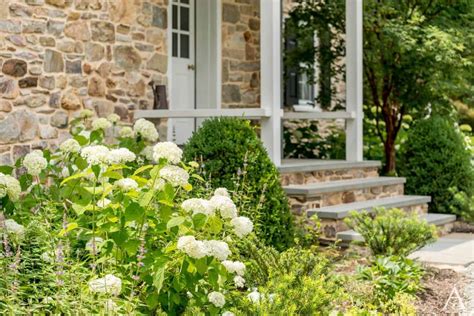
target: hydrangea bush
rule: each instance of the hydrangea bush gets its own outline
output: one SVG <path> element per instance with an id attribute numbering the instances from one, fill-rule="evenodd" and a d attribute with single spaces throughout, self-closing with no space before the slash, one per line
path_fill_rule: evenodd
<path id="1" fill-rule="evenodd" d="M 131 127 L 120 127 L 115 116 L 91 120 L 91 113 L 84 112 L 73 124 L 71 131 L 73 137 L 60 145 L 57 151 L 33 151 L 18 161 L 15 167 L 1 167 L 0 180 L 0 194 L 2 209 L 0 213 L 0 265 L 4 272 L 0 279 L 0 310 L 35 313 L 69 313 L 73 310 L 65 310 L 67 299 L 59 296 L 64 288 L 77 298 L 69 307 L 76 312 L 97 313 L 161 313 L 180 314 L 190 306 L 208 314 L 223 314 L 230 303 L 225 300 L 229 293 L 245 286 L 245 265 L 234 256 L 235 243 L 252 232 L 253 224 L 248 218 L 239 216 L 239 211 L 224 187 L 213 190 L 193 190 L 189 178 L 200 179 L 194 172 L 198 166 L 194 161 L 186 165 L 181 161 L 182 150 L 171 142 L 156 143 L 158 136 L 155 126 L 142 118 Z"/>

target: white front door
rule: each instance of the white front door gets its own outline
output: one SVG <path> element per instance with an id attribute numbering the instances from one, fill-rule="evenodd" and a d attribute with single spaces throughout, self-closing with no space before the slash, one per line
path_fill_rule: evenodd
<path id="1" fill-rule="evenodd" d="M 171 109 L 176 110 L 191 110 L 195 108 L 195 45 L 194 0 L 172 0 L 171 6 L 172 14 L 171 54 L 172 56 Z M 174 119 L 170 121 L 171 135 L 171 139 L 178 144 L 184 144 L 191 135 L 195 129 L 195 119 L 179 119 Z"/>

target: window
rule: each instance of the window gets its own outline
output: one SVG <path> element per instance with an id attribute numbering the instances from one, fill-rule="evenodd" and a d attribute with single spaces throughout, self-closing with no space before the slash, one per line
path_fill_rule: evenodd
<path id="1" fill-rule="evenodd" d="M 190 44 L 191 38 L 190 29 L 191 17 L 190 15 L 191 9 L 189 0 L 173 0 L 172 11 L 172 56 L 179 58 L 190 58 Z"/>

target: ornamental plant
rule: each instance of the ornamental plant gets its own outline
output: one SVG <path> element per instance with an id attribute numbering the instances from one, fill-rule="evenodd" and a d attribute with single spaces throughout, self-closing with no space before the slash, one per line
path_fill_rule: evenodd
<path id="1" fill-rule="evenodd" d="M 235 196 L 246 197 L 238 201 L 240 209 L 254 222 L 256 234 L 267 244 L 271 245 L 280 250 L 285 249 L 294 242 L 294 227 L 289 205 L 286 195 L 281 186 L 278 171 L 270 159 L 262 143 L 249 121 L 235 118 L 213 118 L 205 121 L 201 127 L 189 140 L 184 149 L 184 156 L 186 161 L 202 161 L 200 174 L 209 181 L 210 185 L 214 187 L 226 187 Z"/>
<path id="2" fill-rule="evenodd" d="M 201 179 L 195 172 L 197 166 L 196 162 L 182 163 L 182 150 L 171 142 L 156 143 L 158 135 L 153 123 L 139 119 L 132 128 L 119 126 L 115 118 L 91 120 L 91 113 L 85 112 L 73 123 L 71 131 L 73 137 L 60 145 L 57 151 L 34 151 L 18 161 L 15 167 L 1 167 L 0 182 L 0 194 L 2 209 L 0 213 L 0 266 L 5 272 L 0 277 L 0 310 L 6 310 L 12 313 L 47 314 L 95 313 L 102 314 L 111 312 L 131 314 L 181 314 L 189 308 L 211 315 L 221 314 L 229 304 L 226 300 L 227 294 L 245 286 L 245 265 L 234 258 L 234 244 L 252 232 L 253 224 L 249 218 L 243 217 L 225 189 L 209 190 L 194 190 L 189 179 Z"/>

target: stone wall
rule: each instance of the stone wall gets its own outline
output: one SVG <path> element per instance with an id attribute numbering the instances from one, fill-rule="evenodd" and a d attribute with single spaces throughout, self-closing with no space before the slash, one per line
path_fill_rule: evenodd
<path id="1" fill-rule="evenodd" d="M 94 109 L 100 117 L 116 112 L 124 120 L 129 120 L 134 109 L 152 107 L 153 94 L 149 84 L 152 80 L 159 84 L 166 84 L 167 60 L 166 30 L 167 26 L 167 0 L 0 0 L 0 165 L 10 163 L 33 148 L 43 148 L 57 145 L 57 141 L 68 136 L 67 129 L 68 122 L 80 110 L 86 108 Z"/>
<path id="2" fill-rule="evenodd" d="M 260 0 L 222 0 L 222 82 L 222 107 L 227 108 L 260 107 Z"/>

